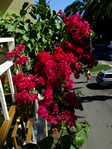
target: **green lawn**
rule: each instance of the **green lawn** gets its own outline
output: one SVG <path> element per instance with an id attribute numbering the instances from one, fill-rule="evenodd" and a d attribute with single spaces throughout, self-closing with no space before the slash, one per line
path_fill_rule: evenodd
<path id="1" fill-rule="evenodd" d="M 107 64 L 97 64 L 97 66 L 93 67 L 91 71 L 93 75 L 94 75 L 98 74 L 96 73 L 103 70 L 107 70 L 111 68 L 112 68 L 112 67 Z"/>

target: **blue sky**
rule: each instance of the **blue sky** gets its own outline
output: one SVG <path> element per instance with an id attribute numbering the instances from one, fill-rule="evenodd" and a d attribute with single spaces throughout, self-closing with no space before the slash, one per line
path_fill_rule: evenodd
<path id="1" fill-rule="evenodd" d="M 50 4 L 51 8 L 57 11 L 61 9 L 63 10 L 63 9 L 74 1 L 75 0 L 50 0 Z"/>
<path id="2" fill-rule="evenodd" d="M 63 10 L 64 8 L 73 2 L 75 1 L 73 0 L 46 0 L 49 1 L 51 8 L 57 11 L 61 9 Z M 35 0 L 33 1 L 37 1 L 39 0 Z"/>

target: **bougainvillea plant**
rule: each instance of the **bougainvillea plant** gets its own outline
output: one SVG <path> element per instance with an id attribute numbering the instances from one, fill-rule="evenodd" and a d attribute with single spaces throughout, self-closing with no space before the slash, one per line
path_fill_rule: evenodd
<path id="1" fill-rule="evenodd" d="M 81 73 L 86 72 L 88 68 L 92 68 L 95 64 L 94 58 L 88 47 L 87 43 L 89 38 L 92 31 L 89 24 L 84 20 L 83 20 L 79 14 L 73 15 L 74 16 L 65 17 L 63 13 L 57 13 L 58 17 L 60 17 L 61 23 L 64 23 L 65 28 L 63 32 L 64 40 L 55 44 L 53 50 L 46 49 L 42 49 L 42 51 L 35 53 L 35 57 L 32 58 L 25 50 L 27 50 L 23 43 L 18 45 L 17 45 L 15 49 L 7 53 L 7 58 L 12 60 L 13 58 L 16 72 L 13 78 L 17 91 L 16 95 L 16 99 L 17 103 L 29 103 L 38 100 L 39 107 L 38 112 L 39 116 L 46 120 L 52 125 L 58 125 L 65 126 L 69 128 L 76 126 L 76 122 L 77 118 L 75 114 L 75 108 L 81 108 L 74 89 L 75 85 L 74 78 L 79 78 Z M 28 64 L 32 63 L 32 65 Z M 27 55 L 24 54 L 27 53 Z"/>

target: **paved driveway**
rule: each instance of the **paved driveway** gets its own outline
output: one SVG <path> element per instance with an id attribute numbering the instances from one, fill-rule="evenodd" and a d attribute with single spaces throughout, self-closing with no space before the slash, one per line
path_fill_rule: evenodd
<path id="1" fill-rule="evenodd" d="M 81 90 L 83 94 L 82 96 L 83 108 L 84 106 L 84 111 L 78 112 L 78 115 L 83 116 L 84 116 L 86 120 L 88 120 L 91 125 L 91 131 L 87 140 L 82 148 L 83 149 L 112 149 L 112 86 L 111 86 L 107 88 L 100 87 L 96 84 L 94 79 L 90 81 L 88 82 L 90 83 L 85 83 L 86 80 L 82 75 L 81 79 L 77 80 L 76 87 L 81 87 Z"/>

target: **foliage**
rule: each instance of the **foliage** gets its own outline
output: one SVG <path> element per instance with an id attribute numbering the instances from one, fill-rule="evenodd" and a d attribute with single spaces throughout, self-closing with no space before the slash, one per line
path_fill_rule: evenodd
<path id="1" fill-rule="evenodd" d="M 16 103 L 32 103 L 37 99 L 39 104 L 38 114 L 44 119 L 48 121 L 53 127 L 58 127 L 60 131 L 65 127 L 70 134 L 70 128 L 75 128 L 77 118 L 75 114 L 75 109 L 79 109 L 82 110 L 81 104 L 78 100 L 77 95 L 74 90 L 74 85 L 73 78 L 79 78 L 80 74 L 86 72 L 88 68 L 92 68 L 96 63 L 92 54 L 88 46 L 89 40 L 88 40 L 92 31 L 88 22 L 81 18 L 79 14 L 67 17 L 63 13 L 62 11 L 56 12 L 50 10 L 49 6 L 37 4 L 38 5 L 29 6 L 27 2 L 23 6 L 19 16 L 11 15 L 13 16 L 8 17 L 9 19 L 3 19 L 3 27 L 1 27 L 1 31 L 5 28 L 8 35 L 14 35 L 17 43 L 19 43 L 14 50 L 7 53 L 7 59 L 13 59 L 15 68 L 14 73 L 13 79 L 16 87 Z M 25 17 L 28 12 L 33 18 L 33 21 L 25 18 Z M 83 133 L 83 137 L 85 134 L 82 130 L 78 137 Z M 63 144 L 62 142 L 67 142 L 62 139 L 61 145 Z M 11 21 L 9 25 L 9 20 Z M 2 31 L 2 36 L 4 33 Z M 75 145 L 77 144 L 75 141 Z"/>
<path id="2" fill-rule="evenodd" d="M 76 124 L 76 128 L 74 130 L 70 130 L 72 131 L 68 133 L 66 129 L 66 128 L 63 127 L 63 129 L 61 129 L 61 135 L 58 139 L 57 143 L 55 145 L 55 149 L 78 149 L 84 144 L 85 140 L 87 137 L 89 133 L 90 129 L 90 125 L 85 121 L 86 122 L 77 122 Z M 51 148 L 52 144 L 53 144 L 53 140 L 52 136 L 49 136 L 47 137 L 41 141 L 40 140 L 39 145 L 40 149 L 46 148 L 47 149 Z"/>
<path id="3" fill-rule="evenodd" d="M 61 20 L 57 15 L 55 11 L 52 11 L 47 5 L 44 9 L 43 6 L 44 5 L 35 4 L 37 5 L 29 5 L 28 3 L 24 3 L 24 4 L 20 12 L 20 15 L 13 14 L 11 15 L 1 16 L 0 19 L 0 31 L 1 35 L 0 36 L 3 37 L 14 36 L 16 41 L 16 44 L 23 43 L 24 43 L 27 49 L 26 53 L 31 53 L 29 54 L 33 57 L 34 56 L 36 52 L 46 49 L 51 49 L 61 40 L 63 40 L 63 34 L 64 25 Z M 30 16 L 27 15 L 29 14 Z"/>
<path id="4" fill-rule="evenodd" d="M 85 141 L 85 137 L 86 139 L 88 135 L 90 130 L 90 124 L 89 126 L 88 122 L 79 122 L 77 123 L 76 124 L 76 132 L 75 133 L 76 135 L 73 139 L 73 145 L 76 146 L 76 149 L 81 147 L 84 143 Z"/>

